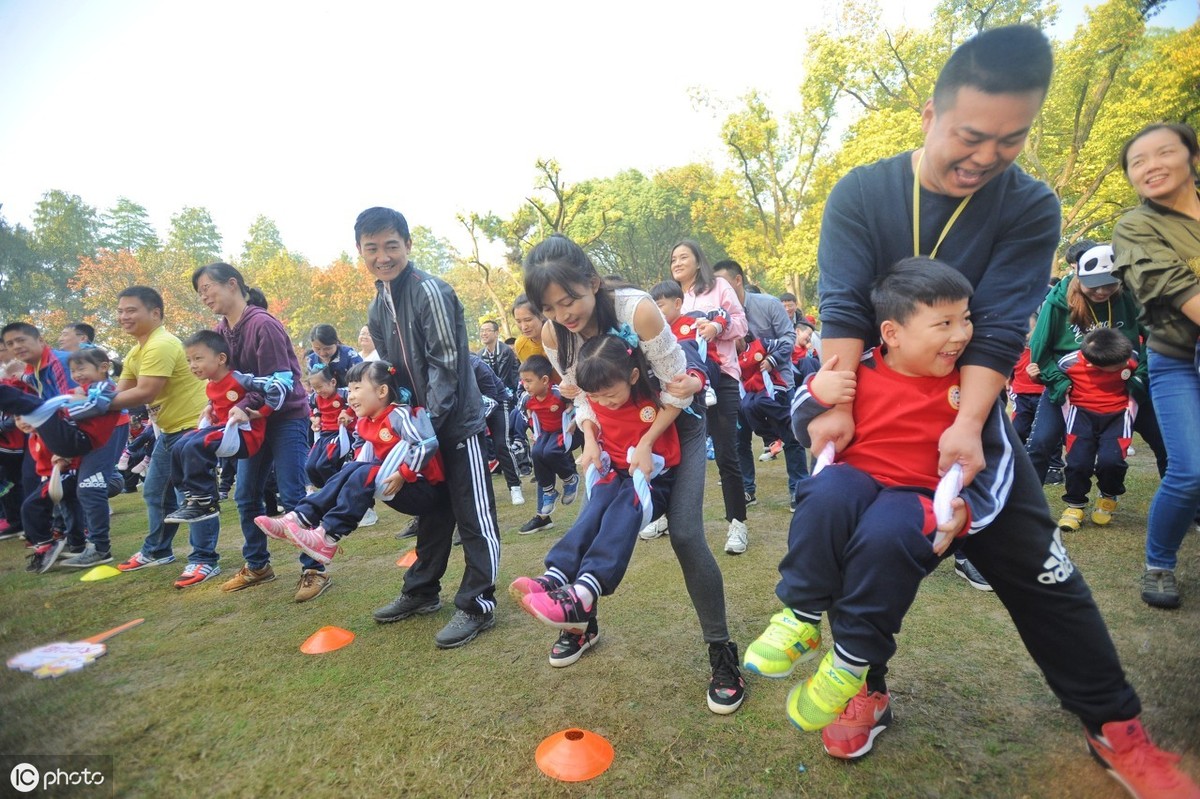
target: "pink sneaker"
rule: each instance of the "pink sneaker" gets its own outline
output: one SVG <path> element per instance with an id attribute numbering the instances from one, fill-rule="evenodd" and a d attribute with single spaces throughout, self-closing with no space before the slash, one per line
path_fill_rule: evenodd
<path id="1" fill-rule="evenodd" d="M 267 537 L 278 540 L 287 540 L 287 532 L 289 528 L 297 528 L 301 526 L 294 512 L 290 512 L 274 519 L 264 515 L 256 517 L 253 522 Z"/>
<path id="2" fill-rule="evenodd" d="M 322 564 L 329 564 L 339 548 L 336 541 L 331 542 L 326 536 L 324 528 L 319 526 L 313 530 L 296 525 L 287 524 L 286 537 L 304 552 Z"/>
<path id="3" fill-rule="evenodd" d="M 561 587 L 558 583 L 544 576 L 533 578 L 521 576 L 512 582 L 509 587 L 510 594 L 519 604 L 526 595 L 548 592 Z"/>
<path id="4" fill-rule="evenodd" d="M 586 609 L 572 586 L 565 586 L 548 592 L 527 594 L 521 601 L 522 608 L 545 624 L 570 632 L 580 634 L 586 630 L 589 622 L 595 615 L 596 606 Z"/>

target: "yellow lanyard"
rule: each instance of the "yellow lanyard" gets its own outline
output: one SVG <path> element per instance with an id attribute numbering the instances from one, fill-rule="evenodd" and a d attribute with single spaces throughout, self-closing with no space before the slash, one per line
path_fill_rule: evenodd
<path id="1" fill-rule="evenodd" d="M 924 153 L 922 148 L 914 174 L 913 187 L 913 253 L 914 257 L 920 256 L 920 213 L 919 209 L 920 193 L 919 175 Z M 934 259 L 941 244 L 967 205 L 972 195 L 964 197 L 951 216 L 941 232 L 929 256 Z"/>
<path id="2" fill-rule="evenodd" d="M 1088 307 L 1092 315 L 1097 327 L 1099 327 L 1100 323 L 1093 304 L 1088 300 Z M 1106 301 L 1108 317 L 1107 327 L 1112 328 L 1112 317 L 1111 300 Z"/>

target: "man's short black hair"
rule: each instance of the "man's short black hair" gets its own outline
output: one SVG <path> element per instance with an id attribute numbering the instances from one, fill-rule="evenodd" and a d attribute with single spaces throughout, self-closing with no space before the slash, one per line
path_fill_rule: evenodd
<path id="1" fill-rule="evenodd" d="M 0 331 L 0 338 L 2 338 L 10 332 L 17 332 L 31 337 L 37 339 L 41 339 L 41 332 L 37 327 L 27 322 L 18 322 L 7 323 Z"/>
<path id="2" fill-rule="evenodd" d="M 661 299 L 684 299 L 684 293 L 679 283 L 673 280 L 665 280 L 651 287 L 649 292 L 653 300 L 657 301 Z"/>
<path id="3" fill-rule="evenodd" d="M 135 285 L 122 290 L 117 297 L 118 300 L 123 298 L 130 297 L 137 299 L 144 305 L 148 311 L 158 310 L 161 316 L 165 315 L 164 303 L 161 294 L 156 290 L 150 287 L 145 286 Z"/>
<path id="4" fill-rule="evenodd" d="M 738 262 L 731 259 L 725 259 L 718 262 L 713 265 L 713 272 L 725 271 L 743 278 L 745 278 L 745 274 L 743 269 Z"/>
<path id="5" fill-rule="evenodd" d="M 384 207 L 372 207 L 360 213 L 354 227 L 356 244 L 360 242 L 364 235 L 372 235 L 389 230 L 395 230 L 405 242 L 411 242 L 411 238 L 408 224 L 404 216 L 395 210 Z"/>
<path id="6" fill-rule="evenodd" d="M 933 101 L 938 111 L 952 108 L 960 88 L 967 86 L 989 94 L 1016 94 L 1039 91 L 1044 97 L 1048 90 L 1053 68 L 1053 57 L 1049 40 L 1039 29 L 1027 25 L 1011 25 L 986 30 L 966 41 L 954 51 L 941 70 L 934 88 Z"/>
<path id="7" fill-rule="evenodd" d="M 552 376 L 553 372 L 553 368 L 551 363 L 547 357 L 543 355 L 535 354 L 530 356 L 519 366 L 518 373 L 530 373 L 540 378 Z"/>
<path id="8" fill-rule="evenodd" d="M 1105 327 L 1099 327 L 1087 332 L 1081 344 L 1080 351 L 1085 359 L 1094 366 L 1101 367 L 1108 367 L 1126 363 L 1132 355 L 1133 351 L 1132 342 L 1123 334 L 1116 329 Z"/>
<path id="9" fill-rule="evenodd" d="M 902 259 L 887 273 L 877 280 L 871 292 L 871 301 L 875 310 L 876 324 L 889 320 L 902 325 L 906 323 L 921 305 L 928 306 L 970 298 L 974 292 L 971 284 L 961 273 L 943 262 L 924 256 Z"/>
<path id="10" fill-rule="evenodd" d="M 218 355 L 224 354 L 228 363 L 231 357 L 231 352 L 227 341 L 222 335 L 212 330 L 199 330 L 183 341 L 183 346 L 187 348 L 201 346 L 208 348 Z"/>
<path id="11" fill-rule="evenodd" d="M 89 343 L 95 343 L 95 328 L 91 325 L 86 323 L 78 322 L 67 325 L 74 330 L 76 334 L 84 338 Z"/>
<path id="12" fill-rule="evenodd" d="M 496 320 L 492 319 L 485 319 L 480 323 L 480 327 L 481 331 L 485 325 L 489 325 L 492 327 L 493 331 L 498 333 L 500 326 Z"/>
<path id="13" fill-rule="evenodd" d="M 781 294 L 780 293 L 779 298 L 781 302 L 789 301 L 794 302 L 798 302 L 796 295 L 790 292 L 785 292 Z"/>

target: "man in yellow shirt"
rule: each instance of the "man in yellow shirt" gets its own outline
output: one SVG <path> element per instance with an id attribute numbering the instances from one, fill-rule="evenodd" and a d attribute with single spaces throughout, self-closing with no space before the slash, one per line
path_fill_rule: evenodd
<path id="1" fill-rule="evenodd" d="M 176 509 L 182 500 L 179 489 L 170 482 L 171 446 L 185 433 L 195 429 L 207 402 L 204 382 L 191 373 L 181 341 L 163 326 L 164 305 L 161 295 L 152 288 L 134 285 L 118 294 L 117 315 L 119 325 L 138 342 L 128 353 L 112 407 L 117 410 L 147 405 L 158 432 L 143 486 L 149 529 L 141 549 L 118 567 L 121 571 L 132 571 L 174 562 L 172 543 L 179 524 L 164 524 L 164 518 Z M 200 583 L 220 573 L 216 548 L 220 525 L 219 518 L 191 524 L 190 539 L 192 550 L 183 574 L 174 584 L 178 589 Z"/>

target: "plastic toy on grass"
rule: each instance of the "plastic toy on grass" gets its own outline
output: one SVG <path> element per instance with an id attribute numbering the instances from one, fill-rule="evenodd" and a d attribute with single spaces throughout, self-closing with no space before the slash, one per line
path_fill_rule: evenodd
<path id="1" fill-rule="evenodd" d="M 321 628 L 307 639 L 299 649 L 306 654 L 320 654 L 334 651 L 347 645 L 353 641 L 355 637 L 353 632 L 334 626 L 326 626 Z"/>
<path id="2" fill-rule="evenodd" d="M 41 646 L 19 654 L 7 660 L 6 664 L 8 668 L 28 672 L 39 678 L 57 677 L 69 672 L 79 670 L 103 655 L 107 652 L 107 647 L 103 642 L 119 633 L 143 623 L 144 619 L 136 619 L 97 635 L 74 642 L 57 642 Z"/>
<path id="3" fill-rule="evenodd" d="M 539 769 L 552 778 L 568 782 L 577 782 L 591 779 L 603 773 L 612 763 L 614 756 L 614 749 L 608 740 L 598 734 L 578 729 L 567 729 L 554 734 L 543 740 L 536 750 L 535 761 Z"/>

